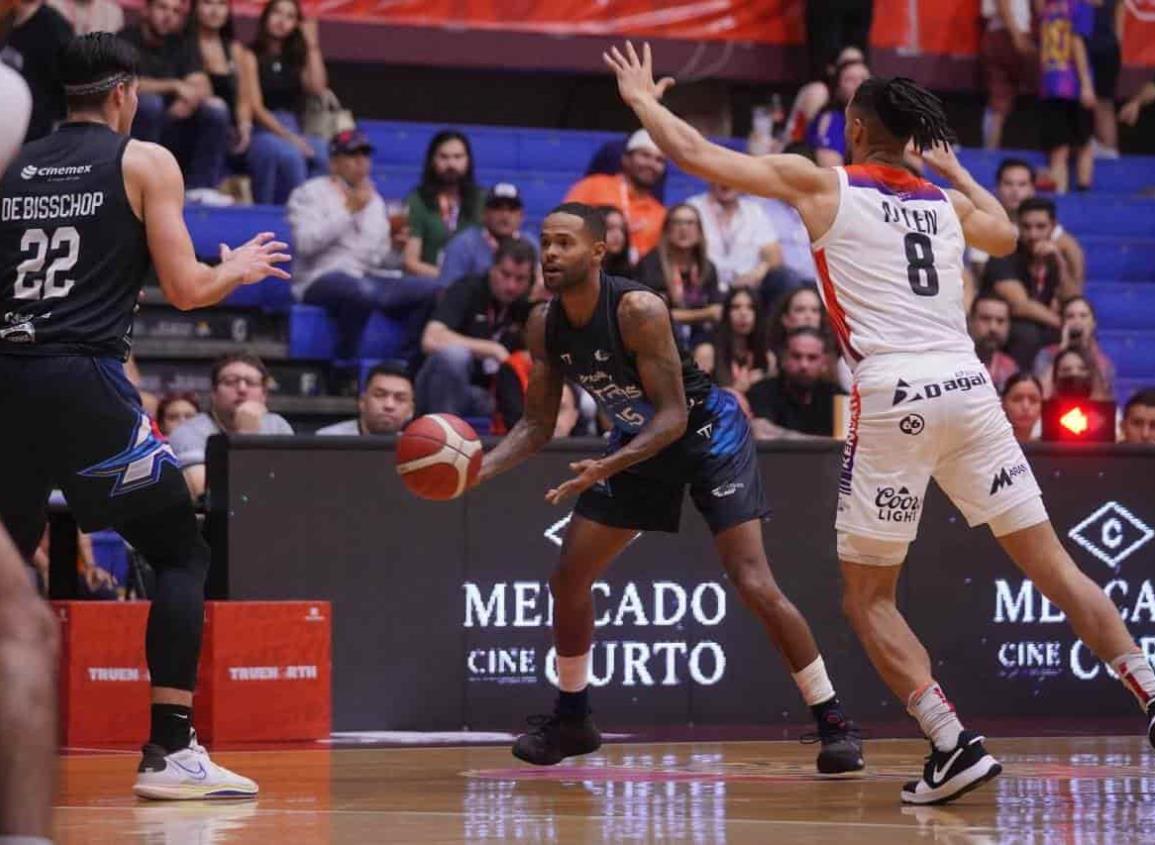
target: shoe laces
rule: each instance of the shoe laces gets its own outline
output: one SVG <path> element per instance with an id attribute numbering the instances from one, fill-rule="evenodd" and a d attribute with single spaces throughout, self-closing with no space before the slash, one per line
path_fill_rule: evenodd
<path id="1" fill-rule="evenodd" d="M 556 727 L 561 720 L 557 713 L 551 714 L 540 714 L 527 717 L 526 722 L 533 729 L 531 733 L 540 735 L 544 735 L 549 730 Z"/>
<path id="2" fill-rule="evenodd" d="M 820 742 L 849 738 L 861 740 L 867 737 L 866 731 L 850 720 L 843 719 L 837 723 L 821 725 L 817 730 L 805 732 L 798 738 L 801 744 L 814 744 Z"/>

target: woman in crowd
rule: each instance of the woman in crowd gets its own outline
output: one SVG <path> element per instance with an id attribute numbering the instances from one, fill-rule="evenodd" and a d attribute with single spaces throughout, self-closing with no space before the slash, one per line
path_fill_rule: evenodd
<path id="1" fill-rule="evenodd" d="M 771 360 L 776 371 L 777 355 L 785 346 L 788 333 L 796 328 L 807 327 L 817 329 L 826 337 L 826 346 L 829 351 L 825 378 L 849 391 L 852 381 L 852 374 L 838 353 L 838 345 L 834 340 L 821 298 L 814 286 L 804 285 L 788 292 L 777 301 L 772 310 L 768 329 Z"/>
<path id="2" fill-rule="evenodd" d="M 1096 398 L 1107 400 L 1113 398 L 1116 373 L 1114 364 L 1103 350 L 1098 340 L 1096 314 L 1089 300 L 1083 296 L 1075 296 L 1063 302 L 1061 309 L 1062 324 L 1061 339 L 1059 343 L 1049 345 L 1040 350 L 1033 363 L 1033 371 L 1043 387 L 1044 395 L 1049 396 L 1054 392 L 1053 375 L 1055 358 L 1065 349 L 1076 348 L 1084 352 L 1093 365 L 1098 377 L 1096 385 Z"/>
<path id="3" fill-rule="evenodd" d="M 169 437 L 174 430 L 184 422 L 200 413 L 198 398 L 193 392 L 169 393 L 161 399 L 157 407 L 155 418 L 159 430 L 165 437 Z"/>
<path id="4" fill-rule="evenodd" d="M 246 157 L 255 202 L 284 204 L 293 190 L 310 176 L 327 172 L 327 145 L 324 139 L 302 134 L 301 119 L 306 95 L 321 95 L 327 90 L 328 79 L 319 45 L 316 20 L 304 21 L 299 0 L 269 0 L 260 15 L 257 35 L 250 49 L 243 52 L 240 67 L 241 87 L 251 105 L 253 130 Z"/>
<path id="5" fill-rule="evenodd" d="M 232 153 L 244 154 L 251 140 L 253 114 L 247 91 L 239 84 L 239 69 L 242 64 L 245 48 L 235 37 L 230 0 L 192 0 L 185 35 L 197 48 L 204 70 L 210 81 L 214 97 L 219 107 L 227 109 L 232 119 L 234 133 Z"/>
<path id="6" fill-rule="evenodd" d="M 713 344 L 700 344 L 694 351 L 695 360 L 708 372 L 712 372 L 715 383 L 744 394 L 750 386 L 772 373 L 772 357 L 769 352 L 769 343 L 764 319 L 753 294 L 748 288 L 735 288 L 728 293 L 722 305 L 722 316 Z"/>
<path id="7" fill-rule="evenodd" d="M 633 279 L 635 270 L 630 260 L 630 247 L 629 231 L 622 211 L 614 206 L 602 206 L 600 209 L 604 215 L 606 230 L 605 240 L 607 248 L 606 256 L 603 262 L 603 269 L 609 275 Z"/>
<path id="8" fill-rule="evenodd" d="M 1037 378 L 1026 372 L 1019 372 L 1008 379 L 1002 397 L 1003 408 L 1012 426 L 1015 438 L 1020 442 L 1028 442 L 1038 438 L 1040 429 L 1043 395 L 1042 387 Z"/>
<path id="9" fill-rule="evenodd" d="M 1077 347 L 1069 347 L 1060 351 L 1054 358 L 1051 377 L 1051 392 L 1049 398 L 1089 398 L 1097 400 L 1107 400 L 1111 396 L 1105 385 L 1105 381 L 1094 360 L 1084 349 Z"/>
<path id="10" fill-rule="evenodd" d="M 720 290 L 716 266 L 709 260 L 699 212 L 692 206 L 684 203 L 668 209 L 659 245 L 642 259 L 637 268 L 638 279 L 665 297 L 669 304 L 673 319 L 679 328 L 682 341 L 691 349 L 712 339 L 714 326 L 721 317 L 723 296 Z"/>

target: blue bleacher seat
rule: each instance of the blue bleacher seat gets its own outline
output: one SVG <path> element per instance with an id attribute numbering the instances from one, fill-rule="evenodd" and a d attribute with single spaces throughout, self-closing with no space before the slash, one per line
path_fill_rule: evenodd
<path id="1" fill-rule="evenodd" d="M 1125 378 L 1148 378 L 1155 382 L 1155 327 L 1144 330 L 1124 330 L 1108 329 L 1099 331 L 1100 344 L 1106 353 L 1114 362 L 1119 376 Z"/>
<path id="2" fill-rule="evenodd" d="M 336 353 L 337 333 L 332 319 L 322 307 L 294 303 L 289 310 L 289 353 L 291 358 L 304 359 L 333 360 Z M 375 312 L 366 324 L 358 350 L 358 357 L 366 359 L 397 359 L 400 355 L 405 337 L 405 324 Z"/>
<path id="3" fill-rule="evenodd" d="M 1077 234 L 1086 254 L 1088 279 L 1105 281 L 1155 281 L 1155 238 L 1141 239 L 1110 236 L 1084 236 L 1076 229 Z M 1155 201 L 1151 209 L 1142 213 L 1155 213 Z"/>
<path id="4" fill-rule="evenodd" d="M 110 573 L 121 586 L 127 583 L 129 570 L 129 552 L 122 537 L 114 531 L 108 530 L 103 530 L 89 534 L 93 549 L 94 563 L 99 567 Z"/>
<path id="5" fill-rule="evenodd" d="M 1094 307 L 1099 325 L 1111 329 L 1149 329 L 1155 326 L 1155 284 L 1148 282 L 1116 282 L 1108 283 L 1091 281 L 1086 288 L 1086 294 Z"/>

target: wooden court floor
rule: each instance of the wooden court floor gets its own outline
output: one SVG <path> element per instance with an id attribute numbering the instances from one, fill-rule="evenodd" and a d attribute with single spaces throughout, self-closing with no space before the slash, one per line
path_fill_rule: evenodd
<path id="1" fill-rule="evenodd" d="M 125 752 L 72 754 L 63 758 L 56 827 L 58 843 L 148 843 L 152 845 L 209 845 L 213 843 L 624 843 L 959 843 L 1155 843 L 1155 757 L 1138 736 L 991 740 L 987 745 L 1005 764 L 1004 776 L 946 808 L 903 808 L 897 799 L 901 782 L 922 769 L 923 741 L 878 740 L 867 743 L 869 774 L 858 780 L 824 781 L 813 775 L 813 748 L 786 742 L 614 744 L 589 757 L 544 770 L 522 766 L 502 747 L 363 748 L 218 752 L 215 758 L 259 780 L 263 790 L 259 800 L 235 803 L 154 804 L 136 801 L 129 791 L 137 756 Z"/>

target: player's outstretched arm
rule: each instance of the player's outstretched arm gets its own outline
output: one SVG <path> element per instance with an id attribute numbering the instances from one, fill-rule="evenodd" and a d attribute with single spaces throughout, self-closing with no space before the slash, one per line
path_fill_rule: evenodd
<path id="1" fill-rule="evenodd" d="M 477 483 L 482 483 L 516 466 L 541 449 L 553 436 L 561 397 L 563 382 L 562 373 L 550 361 L 546 351 L 545 334 L 547 306 L 542 304 L 532 310 L 526 328 L 526 341 L 532 360 L 522 417 L 496 447 L 485 455 Z"/>
<path id="2" fill-rule="evenodd" d="M 686 430 L 688 419 L 680 355 L 672 332 L 670 311 L 656 294 L 645 292 L 631 292 L 623 296 L 618 308 L 618 321 L 625 348 L 634 354 L 636 366 L 645 396 L 654 409 L 654 415 L 624 447 L 600 459 L 580 461 L 569 465 L 577 476 L 547 492 L 546 500 L 555 505 L 568 496 L 578 494 L 600 481 L 653 456 L 680 438 Z"/>
<path id="3" fill-rule="evenodd" d="M 967 244 L 978 248 L 994 256 L 1005 256 L 1014 251 L 1018 241 L 1018 231 L 999 201 L 988 191 L 982 187 L 960 163 L 949 145 L 937 145 L 922 152 L 924 161 L 951 182 L 952 188 L 947 193 L 962 226 Z"/>
<path id="4" fill-rule="evenodd" d="M 656 83 L 653 78 L 651 49 L 648 43 L 643 46 L 643 53 L 640 58 L 631 42 L 626 42 L 624 53 L 615 46 L 602 56 L 604 61 L 616 74 L 621 97 L 635 112 L 655 142 L 669 158 L 685 171 L 710 181 L 728 184 L 745 192 L 780 199 L 794 205 L 805 202 L 821 192 L 836 190 L 837 182 L 833 171 L 821 169 L 804 157 L 795 155 L 775 155 L 756 157 L 734 151 L 713 143 L 660 103 L 661 97 L 675 82 L 667 77 Z"/>
<path id="5" fill-rule="evenodd" d="M 149 250 L 161 287 L 171 304 L 184 311 L 216 304 L 241 284 L 252 284 L 268 276 L 289 279 L 288 273 L 276 265 L 290 261 L 286 244 L 275 240 L 273 233 L 262 233 L 235 250 L 221 245 L 221 264 L 213 268 L 198 261 L 183 217 L 184 185 L 179 166 L 170 151 L 158 145 L 131 140 L 124 156 L 124 169 L 129 197 L 145 226 Z"/>

